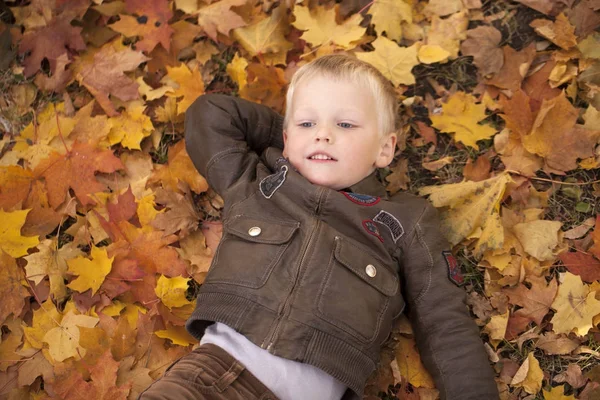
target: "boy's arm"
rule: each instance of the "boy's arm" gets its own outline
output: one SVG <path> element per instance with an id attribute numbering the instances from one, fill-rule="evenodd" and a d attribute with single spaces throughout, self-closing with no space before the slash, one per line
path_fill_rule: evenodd
<path id="1" fill-rule="evenodd" d="M 447 261 L 443 252 L 449 250 L 449 244 L 439 231 L 440 222 L 435 207 L 421 199 L 426 205 L 412 232 L 408 236 L 403 246 L 403 265 L 404 291 L 408 308 L 408 315 L 412 324 L 416 341 L 423 363 L 432 375 L 442 400 L 493 400 L 499 398 L 493 372 L 477 328 L 466 307 L 466 292 L 450 281 Z"/>
<path id="2" fill-rule="evenodd" d="M 268 107 L 230 96 L 216 94 L 202 95 L 187 109 L 185 119 L 185 138 L 187 151 L 196 168 L 214 190 L 221 195 L 240 178 L 251 179 L 260 155 L 266 148 L 272 146 L 283 149 L 283 139 L 282 135 L 283 117 Z"/>

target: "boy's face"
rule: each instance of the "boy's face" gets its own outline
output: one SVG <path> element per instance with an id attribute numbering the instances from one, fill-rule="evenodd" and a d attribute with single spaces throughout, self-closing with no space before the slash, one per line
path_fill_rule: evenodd
<path id="1" fill-rule="evenodd" d="M 297 170 L 310 182 L 337 190 L 349 187 L 369 175 L 374 169 L 387 166 L 393 159 L 396 141 L 396 135 L 382 135 L 378 126 L 379 120 L 374 97 L 370 90 L 356 83 L 317 76 L 299 85 L 294 91 L 292 104 L 293 108 L 289 110 L 289 121 L 284 131 L 284 155 Z"/>

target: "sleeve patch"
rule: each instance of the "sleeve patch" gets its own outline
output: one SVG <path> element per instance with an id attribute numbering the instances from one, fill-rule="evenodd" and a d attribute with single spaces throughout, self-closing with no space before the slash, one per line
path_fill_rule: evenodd
<path id="1" fill-rule="evenodd" d="M 402 225 L 399 220 L 390 213 L 386 211 L 382 210 L 373 218 L 373 222 L 374 221 L 383 225 L 387 227 L 390 231 L 394 243 L 396 243 L 399 238 L 404 234 L 404 230 Z"/>
<path id="2" fill-rule="evenodd" d="M 345 197 L 354 203 L 364 206 L 372 206 L 380 202 L 380 197 L 378 197 L 367 195 L 350 192 L 341 192 Z"/>
<path id="3" fill-rule="evenodd" d="M 270 199 L 275 192 L 282 186 L 286 178 L 286 174 L 289 168 L 285 165 L 281 167 L 280 171 L 268 176 L 261 180 L 260 185 L 260 190 L 265 198 Z"/>
<path id="4" fill-rule="evenodd" d="M 448 271 L 448 276 L 449 280 L 455 284 L 460 287 L 464 284 L 464 278 L 457 260 L 454 256 L 450 251 L 442 251 L 442 255 L 443 255 L 447 265 Z"/>
<path id="5" fill-rule="evenodd" d="M 372 220 L 365 220 L 361 222 L 365 230 L 370 234 L 378 238 L 380 242 L 384 243 L 384 239 L 381 236 L 377 226 Z"/>

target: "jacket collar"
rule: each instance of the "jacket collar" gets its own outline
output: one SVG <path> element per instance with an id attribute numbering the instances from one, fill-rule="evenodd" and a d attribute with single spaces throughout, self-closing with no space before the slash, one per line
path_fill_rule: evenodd
<path id="1" fill-rule="evenodd" d="M 382 183 L 378 180 L 377 175 L 377 169 L 369 175 L 360 181 L 346 189 L 343 190 L 346 191 L 380 197 L 383 199 L 388 199 L 387 193 Z"/>

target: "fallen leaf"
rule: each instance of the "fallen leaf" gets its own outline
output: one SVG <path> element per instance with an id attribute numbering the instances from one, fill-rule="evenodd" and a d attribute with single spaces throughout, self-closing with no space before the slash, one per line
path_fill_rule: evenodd
<path id="1" fill-rule="evenodd" d="M 241 27 L 233 30 L 233 36 L 252 57 L 259 54 L 276 53 L 289 50 L 293 47 L 292 43 L 288 41 L 285 37 L 289 29 L 287 11 L 286 7 L 280 6 L 273 10 L 270 16 L 254 24 L 245 27 Z"/>
<path id="2" fill-rule="evenodd" d="M 381 35 L 384 31 L 387 37 L 392 40 L 398 41 L 402 39 L 402 22 L 405 21 L 409 23 L 413 23 L 412 12 L 412 8 L 410 4 L 402 0 L 383 0 L 374 2 L 369 9 L 368 13 L 372 15 L 372 22 L 375 26 L 376 31 Z"/>
<path id="3" fill-rule="evenodd" d="M 428 45 L 436 45 L 447 51 L 449 54 L 448 58 L 452 60 L 458 57 L 460 46 L 460 42 L 466 39 L 466 33 L 469 22 L 466 10 L 464 10 L 444 19 L 434 15 L 431 22 L 431 27 L 428 33 L 426 43 Z"/>
<path id="4" fill-rule="evenodd" d="M 521 283 L 515 288 L 504 289 L 504 293 L 508 295 L 511 303 L 522 307 L 513 314 L 515 315 L 522 316 L 530 321 L 534 321 L 540 327 L 543 319 L 550 309 L 558 289 L 557 283 L 554 279 L 547 283 L 544 278 L 528 277 L 531 284 L 530 288 Z"/>
<path id="5" fill-rule="evenodd" d="M 522 387 L 528 394 L 536 394 L 541 390 L 543 377 L 543 371 L 540 369 L 539 362 L 531 351 L 515 375 L 512 380 L 511 385 L 515 387 Z"/>
<path id="6" fill-rule="evenodd" d="M 411 71 L 414 66 L 418 64 L 417 55 L 418 47 L 416 43 L 409 47 L 400 47 L 395 42 L 380 36 L 372 44 L 375 49 L 373 52 L 356 53 L 358 58 L 373 65 L 387 78 L 396 86 L 403 84 L 410 85 L 415 83 L 415 78 Z"/>
<path id="7" fill-rule="evenodd" d="M 423 162 L 422 165 L 424 168 L 430 171 L 436 171 L 453 162 L 454 158 L 450 156 L 448 156 L 437 160 L 428 162 Z"/>
<path id="8" fill-rule="evenodd" d="M 553 251 L 559 244 L 558 232 L 563 224 L 558 221 L 537 220 L 529 222 L 520 223 L 513 226 L 513 230 L 526 252 L 540 261 L 544 261 L 553 260 L 555 256 Z"/>
<path id="9" fill-rule="evenodd" d="M 587 378 L 584 377 L 580 366 L 576 364 L 569 364 L 566 371 L 556 375 L 553 379 L 556 382 L 561 383 L 565 382 L 569 384 L 573 389 L 578 389 L 584 386 L 587 382 Z"/>
<path id="10" fill-rule="evenodd" d="M 13 257 L 12 257 L 0 249 L 0 265 L 3 265 L 0 269 L 0 298 L 2 298 L 2 302 L 0 302 L 0 328 L 9 315 L 13 314 L 14 318 L 18 318 L 22 311 L 25 305 L 25 301 L 30 295 L 23 283 L 25 279 L 23 272 L 18 266 Z"/>
<path id="11" fill-rule="evenodd" d="M 232 29 L 238 28 L 246 25 L 246 22 L 237 14 L 231 10 L 231 7 L 244 5 L 246 0 L 223 0 L 208 5 L 198 10 L 198 23 L 212 40 L 217 41 L 217 31 L 227 37 Z"/>
<path id="12" fill-rule="evenodd" d="M 102 284 L 106 276 L 111 270 L 114 257 L 109 258 L 106 249 L 93 246 L 91 248 L 91 260 L 84 257 L 78 257 L 67 261 L 69 273 L 77 276 L 77 278 L 71 281 L 67 286 L 72 289 L 81 292 L 91 289 L 93 296 Z"/>
<path id="13" fill-rule="evenodd" d="M 572 395 L 567 396 L 564 394 L 565 390 L 565 385 L 560 385 L 562 386 L 558 386 L 552 387 L 550 391 L 543 389 L 544 399 L 547 400 L 576 400 L 574 396 Z"/>
<path id="14" fill-rule="evenodd" d="M 431 115 L 432 126 L 441 131 L 441 132 L 454 133 L 454 139 L 478 150 L 477 141 L 488 139 L 496 134 L 496 130 L 488 125 L 480 125 L 479 122 L 486 118 L 485 109 L 485 104 L 476 104 L 476 99 L 471 95 L 464 92 L 457 92 L 449 98 L 442 106 L 442 115 Z"/>
<path id="15" fill-rule="evenodd" d="M 294 9 L 294 14 L 297 20 L 292 23 L 298 29 L 304 31 L 301 38 L 314 46 L 320 46 L 332 43 L 346 49 L 350 49 L 354 47 L 351 43 L 360 39 L 367 30 L 359 25 L 362 19 L 362 15 L 355 14 L 341 24 L 338 25 L 336 21 L 336 8 L 327 9 L 323 7 L 316 6 L 311 10 L 307 7 L 297 5 Z"/>
<path id="16" fill-rule="evenodd" d="M 561 283 L 559 286 L 557 295 L 552 305 L 556 312 L 551 321 L 555 333 L 568 333 L 573 332 L 579 336 L 584 336 L 592 327 L 592 318 L 600 313 L 600 301 L 595 299 L 595 291 L 591 291 L 587 285 L 583 284 L 581 278 L 566 271 L 561 277 Z"/>
<path id="17" fill-rule="evenodd" d="M 462 42 L 460 47 L 462 55 L 473 56 L 473 62 L 477 67 L 479 72 L 482 76 L 486 76 L 499 72 L 504 63 L 504 55 L 503 50 L 499 47 L 502 37 L 501 32 L 492 26 L 480 26 L 466 32 L 467 39 Z"/>
<path id="18" fill-rule="evenodd" d="M 410 178 L 408 174 L 408 159 L 404 158 L 400 158 L 394 167 L 390 168 L 391 172 L 390 175 L 386 176 L 386 181 L 389 182 L 386 189 L 392 194 L 394 194 L 401 190 L 405 190 L 408 189 L 408 183 L 410 182 Z"/>
<path id="19" fill-rule="evenodd" d="M 577 38 L 574 33 L 575 29 L 570 23 L 564 13 L 560 13 L 556 18 L 554 22 L 544 19 L 537 19 L 531 22 L 530 26 L 534 28 L 537 33 L 546 38 L 558 46 L 564 49 L 569 49 L 576 45 L 577 45 Z"/>
<path id="20" fill-rule="evenodd" d="M 582 280 L 589 283 L 600 280 L 600 261 L 592 255 L 585 252 L 577 248 L 575 252 L 562 252 L 558 257 L 570 273 L 580 276 Z"/>
<path id="21" fill-rule="evenodd" d="M 401 336 L 396 349 L 396 360 L 401 376 L 405 378 L 410 384 L 416 387 L 434 388 L 433 380 L 431 376 L 424 367 L 416 347 L 414 339 L 411 339 Z"/>
<path id="22" fill-rule="evenodd" d="M 575 350 L 581 343 L 577 340 L 572 339 L 563 334 L 557 335 L 552 332 L 547 332 L 541 336 L 536 343 L 536 347 L 542 349 L 546 354 L 551 355 L 562 355 L 569 354 Z"/>
<path id="23" fill-rule="evenodd" d="M 26 255 L 29 248 L 34 247 L 39 243 L 38 237 L 26 237 L 21 235 L 21 228 L 25 222 L 27 215 L 30 210 L 19 210 L 11 212 L 5 212 L 0 209 L 0 218 L 3 222 L 0 228 L 0 250 L 2 250 L 14 258 L 17 258 Z"/>
<path id="24" fill-rule="evenodd" d="M 485 333 L 489 336 L 489 340 L 494 349 L 496 349 L 499 343 L 504 340 L 508 322 L 509 313 L 507 310 L 504 314 L 494 315 L 486 325 L 483 331 Z"/>
<path id="25" fill-rule="evenodd" d="M 61 320 L 60 325 L 49 330 L 43 337 L 43 341 L 49 344 L 49 353 L 54 361 L 61 362 L 68 358 L 73 357 L 79 358 L 85 356 L 86 350 L 79 344 L 80 335 L 79 326 L 93 328 L 98 322 L 98 318 L 85 315 L 76 314 L 72 311 L 68 311 Z"/>
<path id="26" fill-rule="evenodd" d="M 535 48 L 533 44 L 532 44 L 520 51 L 517 51 L 507 45 L 502 47 L 504 62 L 500 70 L 490 78 L 485 79 L 485 83 L 503 89 L 509 89 L 514 91 L 518 90 L 523 80 L 526 75 L 533 60 L 536 54 Z"/>

